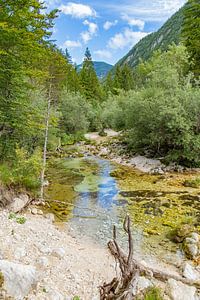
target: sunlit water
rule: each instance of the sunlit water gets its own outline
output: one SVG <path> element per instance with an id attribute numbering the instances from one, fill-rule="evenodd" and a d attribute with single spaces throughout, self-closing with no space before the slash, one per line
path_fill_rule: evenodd
<path id="1" fill-rule="evenodd" d="M 126 237 L 122 230 L 122 226 L 124 218 L 127 213 L 131 215 L 134 244 L 134 250 L 138 255 L 157 254 L 166 260 L 171 260 L 171 253 L 175 257 L 180 258 L 180 251 L 178 247 L 169 241 L 166 237 L 166 233 L 177 224 L 181 222 L 183 218 L 192 217 L 199 207 L 193 208 L 190 201 L 187 205 L 184 197 L 187 198 L 188 190 L 181 187 L 171 187 L 169 182 L 159 182 L 159 177 L 134 173 L 125 168 L 116 165 L 107 160 L 100 159 L 93 157 L 86 158 L 62 159 L 55 160 L 48 171 L 49 175 L 50 186 L 46 189 L 46 198 L 50 206 L 47 210 L 55 213 L 57 221 L 68 222 L 71 233 L 81 237 L 90 238 L 99 243 L 105 245 L 108 240 L 112 238 L 112 229 L 114 224 L 118 229 L 120 242 L 125 243 Z M 116 178 L 111 176 L 116 169 L 120 171 L 121 175 Z"/>

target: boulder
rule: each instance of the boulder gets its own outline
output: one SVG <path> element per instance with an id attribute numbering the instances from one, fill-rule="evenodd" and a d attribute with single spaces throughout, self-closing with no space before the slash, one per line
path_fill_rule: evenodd
<path id="1" fill-rule="evenodd" d="M 13 198 L 12 202 L 8 207 L 9 210 L 15 213 L 17 213 L 21 211 L 29 202 L 30 200 L 29 201 L 29 196 L 25 194 L 21 194 L 17 197 Z"/>
<path id="2" fill-rule="evenodd" d="M 8 296 L 12 297 L 16 300 L 20 300 L 24 299 L 35 285 L 36 285 L 37 281 L 37 274 L 35 269 L 33 266 L 29 265 L 18 264 L 7 260 L 0 260 L 0 270 L 4 277 L 4 284 L 3 288 L 5 289 Z"/>
<path id="3" fill-rule="evenodd" d="M 173 279 L 169 279 L 167 283 L 166 290 L 167 295 L 173 300 L 196 300 L 196 291 L 197 291 L 195 287 L 186 285 L 179 281 L 177 281 Z"/>
<path id="4" fill-rule="evenodd" d="M 183 266 L 182 269 L 183 278 L 184 277 L 190 280 L 196 281 L 200 279 L 200 274 L 199 272 L 195 270 L 193 266 L 186 262 Z"/>
<path id="5" fill-rule="evenodd" d="M 143 276 L 141 276 L 137 279 L 137 283 L 134 287 L 132 291 L 133 295 L 136 295 L 142 291 L 148 288 L 153 286 L 152 282 L 148 279 Z"/>

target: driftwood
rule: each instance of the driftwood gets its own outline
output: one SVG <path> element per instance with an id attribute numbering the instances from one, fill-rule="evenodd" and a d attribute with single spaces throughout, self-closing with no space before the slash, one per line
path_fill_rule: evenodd
<path id="1" fill-rule="evenodd" d="M 140 275 L 158 279 L 159 280 L 164 282 L 171 278 L 181 282 L 188 285 L 193 286 L 200 288 L 200 281 L 195 281 L 184 278 L 178 275 L 171 274 L 160 271 L 143 265 L 137 261 L 133 257 L 133 243 L 130 226 L 130 219 L 127 215 L 124 221 L 124 229 L 128 236 L 128 247 L 129 245 L 128 255 L 123 252 L 123 251 L 119 246 L 116 239 L 116 228 L 114 225 L 113 232 L 113 240 L 108 242 L 108 247 L 111 253 L 115 258 L 119 265 L 121 274 L 113 279 L 110 283 L 104 283 L 100 288 L 100 300 L 134 300 L 135 296 L 131 293 L 137 284 L 137 279 Z"/>

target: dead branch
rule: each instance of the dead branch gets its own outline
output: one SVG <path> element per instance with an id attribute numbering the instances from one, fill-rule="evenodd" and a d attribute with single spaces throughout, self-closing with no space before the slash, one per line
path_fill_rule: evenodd
<path id="1" fill-rule="evenodd" d="M 100 300 L 133 300 L 136 298 L 132 293 L 134 287 L 136 286 L 139 275 L 144 276 L 155 278 L 161 281 L 166 281 L 171 278 L 181 282 L 188 285 L 193 286 L 200 288 L 200 281 L 195 281 L 184 278 L 178 275 L 171 274 L 145 266 L 140 263 L 133 258 L 133 241 L 130 226 L 130 217 L 127 215 L 124 221 L 123 227 L 128 236 L 128 254 L 125 254 L 119 246 L 117 242 L 116 228 L 114 225 L 113 232 L 113 240 L 108 242 L 108 247 L 111 253 L 119 264 L 119 266 L 121 273 L 119 277 L 114 279 L 109 283 L 104 283 L 100 288 Z"/>

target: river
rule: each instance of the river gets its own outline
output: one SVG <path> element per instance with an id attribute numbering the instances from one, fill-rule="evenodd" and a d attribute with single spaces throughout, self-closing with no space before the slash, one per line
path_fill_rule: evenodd
<path id="1" fill-rule="evenodd" d="M 49 165 L 48 172 L 48 179 L 50 184 L 44 192 L 48 206 L 44 209 L 55 214 L 57 222 L 68 222 L 70 230 L 77 236 L 88 238 L 105 246 L 107 242 L 112 236 L 112 229 L 114 224 L 118 228 L 119 238 L 122 244 L 126 245 L 126 237 L 122 229 L 123 219 L 127 213 L 131 216 L 135 255 L 136 254 L 143 257 L 148 255 L 158 257 L 166 262 L 171 262 L 172 258 L 175 265 L 182 256 L 181 250 L 178 245 L 171 242 L 169 236 L 173 229 L 181 224 L 190 222 L 198 227 L 198 223 L 200 203 L 197 190 L 188 187 L 184 187 L 182 183 L 187 174 L 182 174 L 150 175 L 142 173 L 131 168 L 115 164 L 106 159 L 102 159 L 92 156 L 87 157 L 54 159 Z"/>

